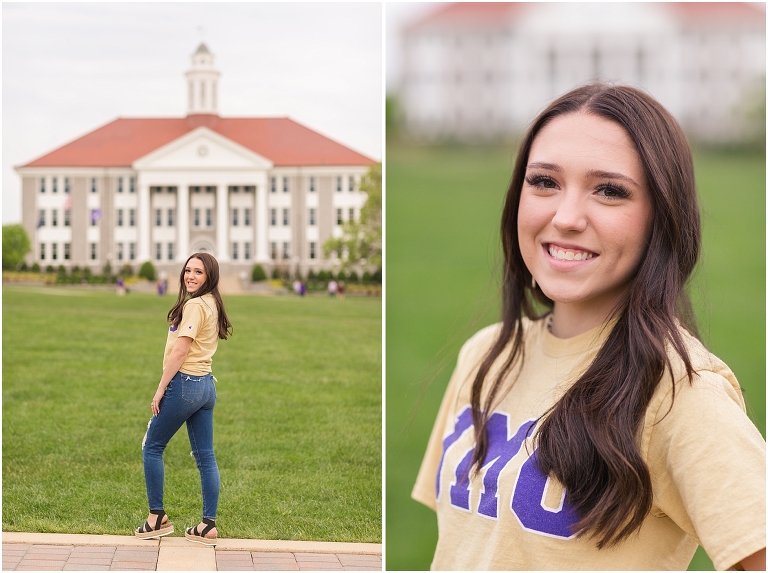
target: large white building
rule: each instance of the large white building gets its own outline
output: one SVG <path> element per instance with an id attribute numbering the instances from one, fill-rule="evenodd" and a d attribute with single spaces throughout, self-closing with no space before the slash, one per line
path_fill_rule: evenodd
<path id="1" fill-rule="evenodd" d="M 458 3 L 441 5 L 404 30 L 404 70 L 400 94 L 408 130 L 427 138 L 493 137 L 521 131 L 550 101 L 574 87 L 595 80 L 626 83 L 644 88 L 669 109 L 690 135 L 701 140 L 719 142 L 740 140 L 760 132 L 747 110 L 765 99 L 765 10 L 746 3 L 550 3 Z"/>
<path id="2" fill-rule="evenodd" d="M 191 252 L 206 251 L 216 256 L 225 271 L 243 271 L 260 262 L 268 271 L 275 267 L 304 273 L 330 267 L 333 261 L 323 260 L 322 245 L 329 237 L 340 234 L 343 222 L 358 218 L 366 197 L 359 189 L 359 181 L 374 161 L 287 118 L 230 118 L 218 116 L 218 72 L 208 48 L 202 43 L 193 55 L 191 68 L 186 74 L 188 87 L 187 116 L 175 118 L 119 118 L 15 170 L 22 177 L 22 221 L 34 245 L 27 263 L 88 267 L 98 273 L 108 261 L 114 269 L 151 260 L 159 270 L 175 272 Z"/>

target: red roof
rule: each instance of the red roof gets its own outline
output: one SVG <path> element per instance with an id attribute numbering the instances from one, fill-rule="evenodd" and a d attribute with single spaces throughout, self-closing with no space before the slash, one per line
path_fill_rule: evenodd
<path id="1" fill-rule="evenodd" d="M 438 5 L 437 8 L 407 27 L 409 29 L 435 25 L 446 25 L 450 26 L 457 25 L 463 26 L 497 24 L 502 25 L 510 19 L 529 7 L 531 3 L 519 2 L 457 2 Z"/>
<path id="2" fill-rule="evenodd" d="M 407 30 L 435 25 L 456 26 L 463 27 L 496 25 L 501 26 L 518 17 L 527 9 L 533 7 L 536 3 L 516 2 L 458 2 L 436 5 L 435 9 L 408 26 Z M 765 27 L 765 10 L 751 3 L 739 2 L 671 2 L 657 4 L 669 9 L 684 22 L 750 24 Z"/>
<path id="3" fill-rule="evenodd" d="M 288 118 L 223 118 L 213 115 L 191 115 L 184 118 L 119 118 L 23 166 L 26 167 L 122 167 L 132 165 L 134 161 L 171 142 L 202 125 L 268 159 L 276 166 L 329 166 L 372 165 L 375 161 L 336 142 Z"/>

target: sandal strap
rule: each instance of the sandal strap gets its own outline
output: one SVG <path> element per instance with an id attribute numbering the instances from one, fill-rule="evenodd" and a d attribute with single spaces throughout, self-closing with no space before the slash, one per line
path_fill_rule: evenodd
<path id="1" fill-rule="evenodd" d="M 147 531 L 155 531 L 160 529 L 162 525 L 162 519 L 166 514 L 164 510 L 150 510 L 150 514 L 158 516 L 157 517 L 154 529 L 151 528 Z M 149 525 L 148 523 L 147 521 L 147 525 Z"/>
<path id="2" fill-rule="evenodd" d="M 203 537 L 215 527 L 215 520 L 212 520 L 207 518 L 203 518 L 202 520 L 205 525 L 206 523 L 206 527 L 205 527 L 200 535 Z"/>

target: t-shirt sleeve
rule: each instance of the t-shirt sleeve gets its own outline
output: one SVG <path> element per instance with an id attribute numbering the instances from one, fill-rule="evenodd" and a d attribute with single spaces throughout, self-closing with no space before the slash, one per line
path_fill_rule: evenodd
<path id="1" fill-rule="evenodd" d="M 738 383 L 712 371 L 701 371 L 691 384 L 685 379 L 676 385 L 674 403 L 670 411 L 671 393 L 666 395 L 649 415 L 653 417 L 648 448 L 648 460 L 654 482 L 654 503 L 657 516 L 666 515 L 702 545 L 718 570 L 725 570 L 766 545 L 766 447 L 764 439 L 745 413 Z"/>
<path id="2" fill-rule="evenodd" d="M 185 304 L 182 315 L 182 319 L 178 327 L 178 337 L 182 336 L 192 338 L 193 340 L 197 338 L 204 323 L 205 318 L 205 314 L 203 306 L 198 300 L 192 299 Z"/>

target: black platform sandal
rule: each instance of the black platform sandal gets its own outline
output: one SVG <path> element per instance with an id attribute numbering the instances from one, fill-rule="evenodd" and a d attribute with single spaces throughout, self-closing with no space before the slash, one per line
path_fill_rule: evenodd
<path id="1" fill-rule="evenodd" d="M 198 532 L 198 525 L 186 529 L 185 534 L 186 539 L 190 541 L 199 543 L 210 546 L 215 546 L 217 542 L 217 536 L 211 537 L 205 537 L 215 526 L 215 520 L 204 518 L 201 520 L 206 526 L 202 532 Z"/>
<path id="2" fill-rule="evenodd" d="M 135 531 L 136 537 L 142 539 L 152 539 L 164 536 L 174 532 L 173 524 L 169 521 L 162 523 L 162 519 L 167 514 L 162 510 L 150 510 L 150 514 L 158 516 L 157 517 L 154 528 L 151 527 L 148 521 L 142 526 Z"/>

